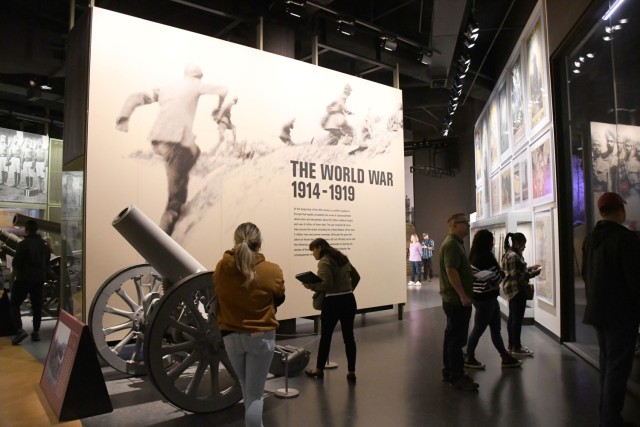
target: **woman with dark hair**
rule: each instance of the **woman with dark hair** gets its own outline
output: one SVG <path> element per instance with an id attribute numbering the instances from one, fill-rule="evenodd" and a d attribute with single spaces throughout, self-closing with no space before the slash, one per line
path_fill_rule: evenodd
<path id="1" fill-rule="evenodd" d="M 338 321 L 340 321 L 347 359 L 348 367 L 347 382 L 356 383 L 355 369 L 356 365 L 356 346 L 353 329 L 357 306 L 353 291 L 360 281 L 360 276 L 344 254 L 330 245 L 325 239 L 319 238 L 312 241 L 309 246 L 315 259 L 318 260 L 318 275 L 323 281 L 316 283 L 304 284 L 304 286 L 316 292 L 324 292 L 325 295 L 321 311 L 321 335 L 315 369 L 304 371 L 309 377 L 323 379 L 324 375 L 324 368 L 328 359 L 333 331 Z"/>
<path id="2" fill-rule="evenodd" d="M 502 358 L 502 367 L 515 367 L 520 366 L 522 362 L 512 357 L 505 347 L 501 334 L 501 323 L 500 308 L 497 299 L 501 282 L 504 277 L 504 273 L 501 269 L 493 253 L 494 243 L 494 235 L 488 230 L 478 230 L 474 236 L 469 255 L 469 260 L 472 266 L 474 274 L 473 299 L 473 305 L 475 309 L 474 325 L 468 340 L 464 364 L 466 368 L 477 369 L 484 369 L 485 365 L 475 359 L 475 350 L 480 338 L 488 326 L 490 330 L 492 343 Z"/>
<path id="3" fill-rule="evenodd" d="M 508 349 L 512 355 L 521 356 L 532 356 L 533 352 L 526 347 L 522 346 L 521 339 L 521 332 L 522 324 L 526 307 L 527 296 L 527 292 L 526 288 L 530 279 L 540 274 L 541 265 L 527 266 L 522 254 L 526 246 L 526 237 L 521 233 L 507 233 L 504 242 L 504 248 L 505 252 L 502 259 L 502 267 L 507 275 L 503 283 L 503 289 L 509 305 L 509 313 L 507 325 L 508 331 Z"/>
<path id="4" fill-rule="evenodd" d="M 245 426 L 250 427 L 261 427 L 263 406 L 262 398 L 266 379 L 275 350 L 275 331 L 279 324 L 276 318 L 276 307 L 284 302 L 285 296 L 283 273 L 279 266 L 266 260 L 263 254 L 259 253 L 262 241 L 260 230 L 254 224 L 247 222 L 238 226 L 234 234 L 234 247 L 224 253 L 223 257 L 217 264 L 213 277 L 214 287 L 217 298 L 217 322 L 223 337 L 227 354 L 240 382 L 245 408 Z"/>

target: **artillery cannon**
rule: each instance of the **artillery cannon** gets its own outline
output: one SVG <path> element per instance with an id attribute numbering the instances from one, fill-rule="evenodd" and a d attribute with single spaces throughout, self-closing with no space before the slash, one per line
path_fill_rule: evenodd
<path id="1" fill-rule="evenodd" d="M 52 255 L 49 261 L 46 273 L 46 278 L 43 289 L 43 303 L 42 310 L 44 315 L 55 317 L 59 316 L 60 306 L 60 272 L 61 260 L 59 256 Z M 24 239 L 14 234 L 0 229 L 0 250 L 6 255 L 15 256 L 16 249 L 19 242 Z M 32 218 L 20 215 L 28 220 Z M 16 222 L 14 216 L 14 224 Z"/>
<path id="2" fill-rule="evenodd" d="M 238 380 L 225 351 L 215 315 L 216 299 L 213 287 L 212 272 L 208 271 L 185 250 L 134 206 L 130 206 L 117 215 L 112 224 L 116 229 L 148 263 L 128 267 L 112 275 L 101 287 L 92 301 L 89 313 L 89 325 L 100 356 L 110 365 L 121 372 L 137 375 L 148 373 L 154 384 L 165 398 L 174 405 L 192 412 L 212 412 L 224 409 L 238 402 L 242 396 Z"/>

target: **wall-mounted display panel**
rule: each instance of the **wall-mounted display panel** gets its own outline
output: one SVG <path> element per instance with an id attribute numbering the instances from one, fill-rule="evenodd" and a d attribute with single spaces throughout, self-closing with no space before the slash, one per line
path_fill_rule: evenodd
<path id="1" fill-rule="evenodd" d="M 548 59 L 546 55 L 546 45 L 542 20 L 538 19 L 527 39 L 526 44 L 527 66 L 527 90 L 530 134 L 533 138 L 542 128 L 548 124 L 550 115 L 549 108 L 548 82 L 547 81 Z"/>
<path id="2" fill-rule="evenodd" d="M 0 128 L 0 202 L 38 204 L 47 204 L 47 193 L 49 161 L 49 140 L 47 136 L 29 133 L 21 131 Z"/>
<path id="3" fill-rule="evenodd" d="M 548 131 L 530 146 L 531 160 L 530 167 L 532 172 L 532 203 L 534 206 L 554 201 L 554 169 L 553 156 L 550 131 Z"/>
<path id="4" fill-rule="evenodd" d="M 500 186 L 500 174 L 496 173 L 491 177 L 490 184 L 491 186 L 490 191 L 490 195 L 491 215 L 494 216 L 500 214 L 500 199 L 501 195 Z"/>
<path id="5" fill-rule="evenodd" d="M 552 223 L 552 216 L 550 211 L 538 212 L 534 214 L 534 263 L 543 266 L 540 274 L 535 278 L 536 292 L 537 298 L 552 306 L 555 306 L 554 271 L 554 259 L 553 246 L 554 233 Z"/>
<path id="6" fill-rule="evenodd" d="M 524 91 L 521 55 L 518 55 L 510 70 L 509 77 L 510 108 L 511 128 L 514 150 L 515 152 L 525 141 L 525 124 L 524 101 Z"/>
<path id="7" fill-rule="evenodd" d="M 501 212 L 504 213 L 509 211 L 512 207 L 513 202 L 512 187 L 512 168 L 510 163 L 509 165 L 501 170 L 500 175 L 501 206 Z"/>
<path id="8" fill-rule="evenodd" d="M 99 285 L 117 270 L 143 261 L 110 224 L 116 215 L 132 203 L 162 226 L 172 223 L 171 237 L 211 271 L 226 249 L 233 247 L 233 233 L 239 222 L 252 221 L 262 230 L 264 256 L 283 267 L 288 299 L 277 313 L 283 319 L 313 315 L 310 293 L 293 278 L 297 272 L 316 269 L 317 263 L 307 248 L 311 240 L 322 236 L 348 255 L 363 279 L 356 292 L 359 307 L 364 308 L 407 301 L 405 288 L 388 285 L 403 282 L 405 275 L 404 147 L 402 129 L 395 124 L 403 106 L 400 90 L 273 54 L 103 10 L 94 7 L 91 40 L 86 190 L 86 265 L 87 298 L 89 302 Z"/>
<path id="9" fill-rule="evenodd" d="M 527 149 L 514 158 L 512 165 L 513 165 L 513 204 L 514 210 L 521 210 L 528 209 L 530 205 L 529 202 L 530 187 L 529 170 L 529 154 Z"/>
<path id="10" fill-rule="evenodd" d="M 507 91 L 507 86 L 503 81 L 498 92 L 499 110 L 500 117 L 499 121 L 500 135 L 500 160 L 503 164 L 508 160 L 511 155 L 511 133 L 509 129 L 509 105 Z"/>
<path id="11" fill-rule="evenodd" d="M 500 122 L 499 103 L 498 96 L 495 96 L 490 102 L 488 112 L 488 135 L 490 159 L 489 157 L 491 173 L 499 168 L 500 164 Z"/>

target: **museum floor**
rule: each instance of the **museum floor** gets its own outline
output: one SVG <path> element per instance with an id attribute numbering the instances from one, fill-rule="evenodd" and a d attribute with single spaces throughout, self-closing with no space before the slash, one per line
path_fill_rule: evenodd
<path id="1" fill-rule="evenodd" d="M 408 300 L 403 321 L 398 321 L 394 310 L 359 315 L 356 320 L 356 337 L 358 345 L 357 385 L 349 386 L 346 380 L 346 361 L 339 331 L 334 336 L 331 359 L 339 368 L 325 371 L 325 381 L 316 381 L 301 375 L 289 379 L 289 387 L 299 391 L 299 397 L 283 400 L 272 395 L 274 391 L 284 387 L 284 378 L 275 378 L 267 381 L 263 417 L 265 426 L 348 427 L 505 426 L 542 426 L 546 427 L 597 426 L 598 384 L 597 370 L 534 326 L 523 327 L 523 342 L 535 352 L 535 358 L 525 359 L 521 369 L 501 369 L 499 357 L 491 345 L 487 332 L 482 338 L 475 357 L 487 365 L 486 370 L 469 372 L 480 386 L 478 393 L 455 390 L 440 380 L 442 335 L 445 320 L 435 282 L 419 289 L 408 289 Z M 112 426 L 218 426 L 243 427 L 243 406 L 239 404 L 218 413 L 204 415 L 187 413 L 167 404 L 146 378 L 128 378 L 105 367 L 104 373 L 114 409 L 111 413 L 80 420 L 83 427 Z M 50 320 L 43 323 L 43 341 L 35 344 L 27 339 L 20 347 L 11 346 L 7 337 L 0 338 L 0 410 L 3 426 L 68 425 L 57 423 L 39 390 L 38 383 L 55 321 Z M 310 349 L 314 363 L 318 343 L 310 321 L 300 320 L 297 333 L 307 335 L 278 342 Z M 628 394 L 623 415 L 640 427 L 640 399 Z M 24 392 L 15 390 L 15 376 L 22 379 Z M 24 325 L 30 330 L 30 318 Z"/>

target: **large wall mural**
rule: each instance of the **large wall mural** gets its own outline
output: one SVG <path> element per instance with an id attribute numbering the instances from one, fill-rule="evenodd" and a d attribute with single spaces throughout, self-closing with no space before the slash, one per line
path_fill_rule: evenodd
<path id="1" fill-rule="evenodd" d="M 87 266 L 87 297 L 89 302 L 99 285 L 117 269 L 142 261 L 110 224 L 122 208 L 134 203 L 204 265 L 211 270 L 224 251 L 232 246 L 232 232 L 240 222 L 253 221 L 263 230 L 263 253 L 284 269 L 288 300 L 278 313 L 282 319 L 312 314 L 310 294 L 293 278 L 296 273 L 317 268 L 308 248 L 309 241 L 322 236 L 346 253 L 364 277 L 357 296 L 361 308 L 404 301 L 404 204 L 402 108 L 399 90 L 257 50 L 95 8 L 92 24 L 86 190 Z"/>

